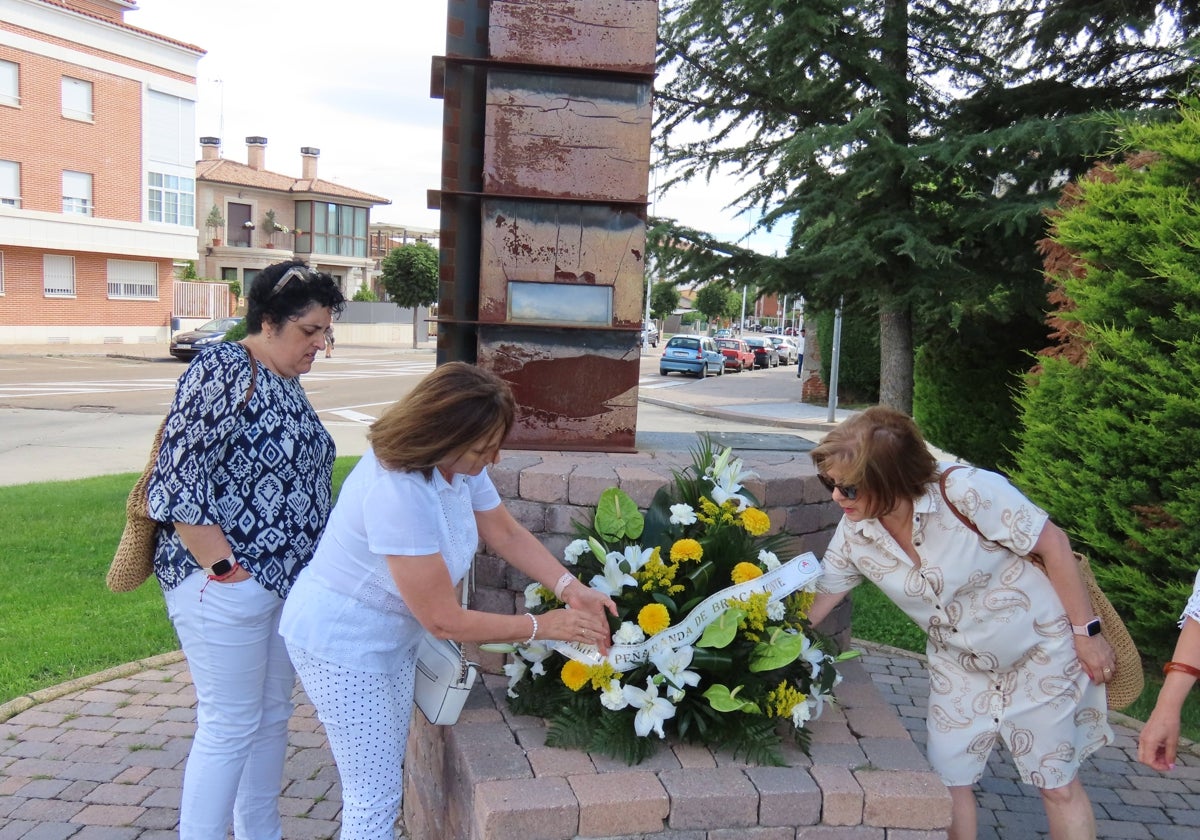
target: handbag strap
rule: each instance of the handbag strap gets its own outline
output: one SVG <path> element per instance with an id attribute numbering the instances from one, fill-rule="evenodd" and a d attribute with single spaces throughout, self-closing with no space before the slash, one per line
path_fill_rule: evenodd
<path id="1" fill-rule="evenodd" d="M 983 540 L 989 539 L 978 529 L 974 522 L 964 515 L 961 511 L 948 497 L 946 490 L 946 479 L 949 474 L 955 470 L 966 468 L 961 465 L 956 465 L 943 470 L 939 477 L 939 487 L 942 497 L 949 509 L 956 517 L 961 522 Z"/>
<path id="2" fill-rule="evenodd" d="M 257 363 L 254 355 L 249 346 L 239 342 L 246 352 L 248 357 L 251 374 L 250 382 L 244 395 L 238 406 L 239 411 L 244 410 L 252 397 L 256 388 L 257 374 Z"/>

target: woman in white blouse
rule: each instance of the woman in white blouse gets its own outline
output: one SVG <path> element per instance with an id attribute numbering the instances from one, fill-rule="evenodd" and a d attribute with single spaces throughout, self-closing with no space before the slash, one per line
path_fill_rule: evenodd
<path id="1" fill-rule="evenodd" d="M 1171 661 L 1164 666 L 1164 680 L 1153 711 L 1139 736 L 1138 761 L 1158 770 L 1173 770 L 1180 736 L 1180 715 L 1185 699 L 1200 676 L 1200 573 L 1198 573 L 1192 594 L 1180 619 L 1181 632 Z"/>
<path id="2" fill-rule="evenodd" d="M 1105 685 L 1115 672 L 1115 654 L 1102 636 L 1066 535 L 1038 508 L 997 473 L 936 463 L 911 417 L 878 405 L 841 423 L 811 453 L 818 475 L 844 513 L 824 558 L 824 571 L 809 619 L 818 624 L 856 584 L 869 579 L 926 632 L 930 690 L 927 719 L 929 761 L 951 791 L 952 804 L 951 840 L 974 840 L 977 834 L 974 787 L 997 740 L 1006 744 L 1024 781 L 1040 789 L 1053 840 L 1094 840 L 1095 822 L 1091 804 L 1077 776 L 1081 761 L 1114 738 L 1107 721 Z M 1029 554 L 1043 560 L 1045 572 L 1029 560 Z"/>
<path id="3" fill-rule="evenodd" d="M 279 626 L 297 671 L 327 733 L 342 782 L 342 840 L 392 840 L 402 794 L 401 770 L 413 703 L 416 646 L 423 628 L 436 636 L 463 642 L 556 640 L 594 644 L 606 653 L 611 639 L 605 611 L 617 613 L 612 599 L 579 583 L 505 508 L 485 468 L 498 460 L 500 448 L 514 421 L 514 400 L 506 383 L 494 374 L 465 363 L 453 362 L 440 366 L 372 425 L 368 437 L 371 446 L 345 482 L 313 558 L 292 589 Z M 567 606 L 534 617 L 463 609 L 454 588 L 467 573 L 481 538 L 492 552 L 550 590 Z"/>

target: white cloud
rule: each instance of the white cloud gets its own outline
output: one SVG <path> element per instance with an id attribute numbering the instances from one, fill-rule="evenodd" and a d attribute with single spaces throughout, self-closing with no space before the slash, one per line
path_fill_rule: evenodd
<path id="1" fill-rule="evenodd" d="M 198 66 L 197 136 L 221 136 L 224 157 L 245 162 L 245 136 L 267 136 L 266 168 L 299 176 L 301 146 L 320 148 L 319 175 L 323 178 L 389 198 L 393 204 L 373 209 L 372 220 L 436 228 L 439 214 L 426 208 L 426 191 L 440 186 L 442 101 L 429 97 L 431 57 L 445 53 L 446 0 L 289 0 L 139 0 L 139 9 L 125 14 L 126 23 L 206 49 Z M 730 178 L 676 189 L 657 199 L 652 211 L 724 238 L 744 238 L 751 222 L 724 208 L 740 191 Z M 766 252 L 782 251 L 786 236 L 758 236 L 748 244 Z"/>

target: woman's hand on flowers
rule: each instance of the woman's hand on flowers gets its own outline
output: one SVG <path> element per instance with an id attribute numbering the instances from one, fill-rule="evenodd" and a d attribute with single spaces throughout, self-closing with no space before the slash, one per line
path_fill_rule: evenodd
<path id="1" fill-rule="evenodd" d="M 565 593 L 568 608 L 554 610 L 539 616 L 540 630 L 538 637 L 597 646 L 602 655 L 607 653 L 611 645 L 611 636 L 605 612 L 606 607 L 615 614 L 616 606 L 609 597 L 586 587 L 571 585 Z"/>

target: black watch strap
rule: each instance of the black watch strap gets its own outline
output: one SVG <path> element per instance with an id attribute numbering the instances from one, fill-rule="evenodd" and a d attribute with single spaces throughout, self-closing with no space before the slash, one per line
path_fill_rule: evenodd
<path id="1" fill-rule="evenodd" d="M 233 570 L 236 562 L 231 554 L 230 556 L 217 561 L 210 567 L 207 571 L 210 576 L 219 578 L 230 574 Z"/>

